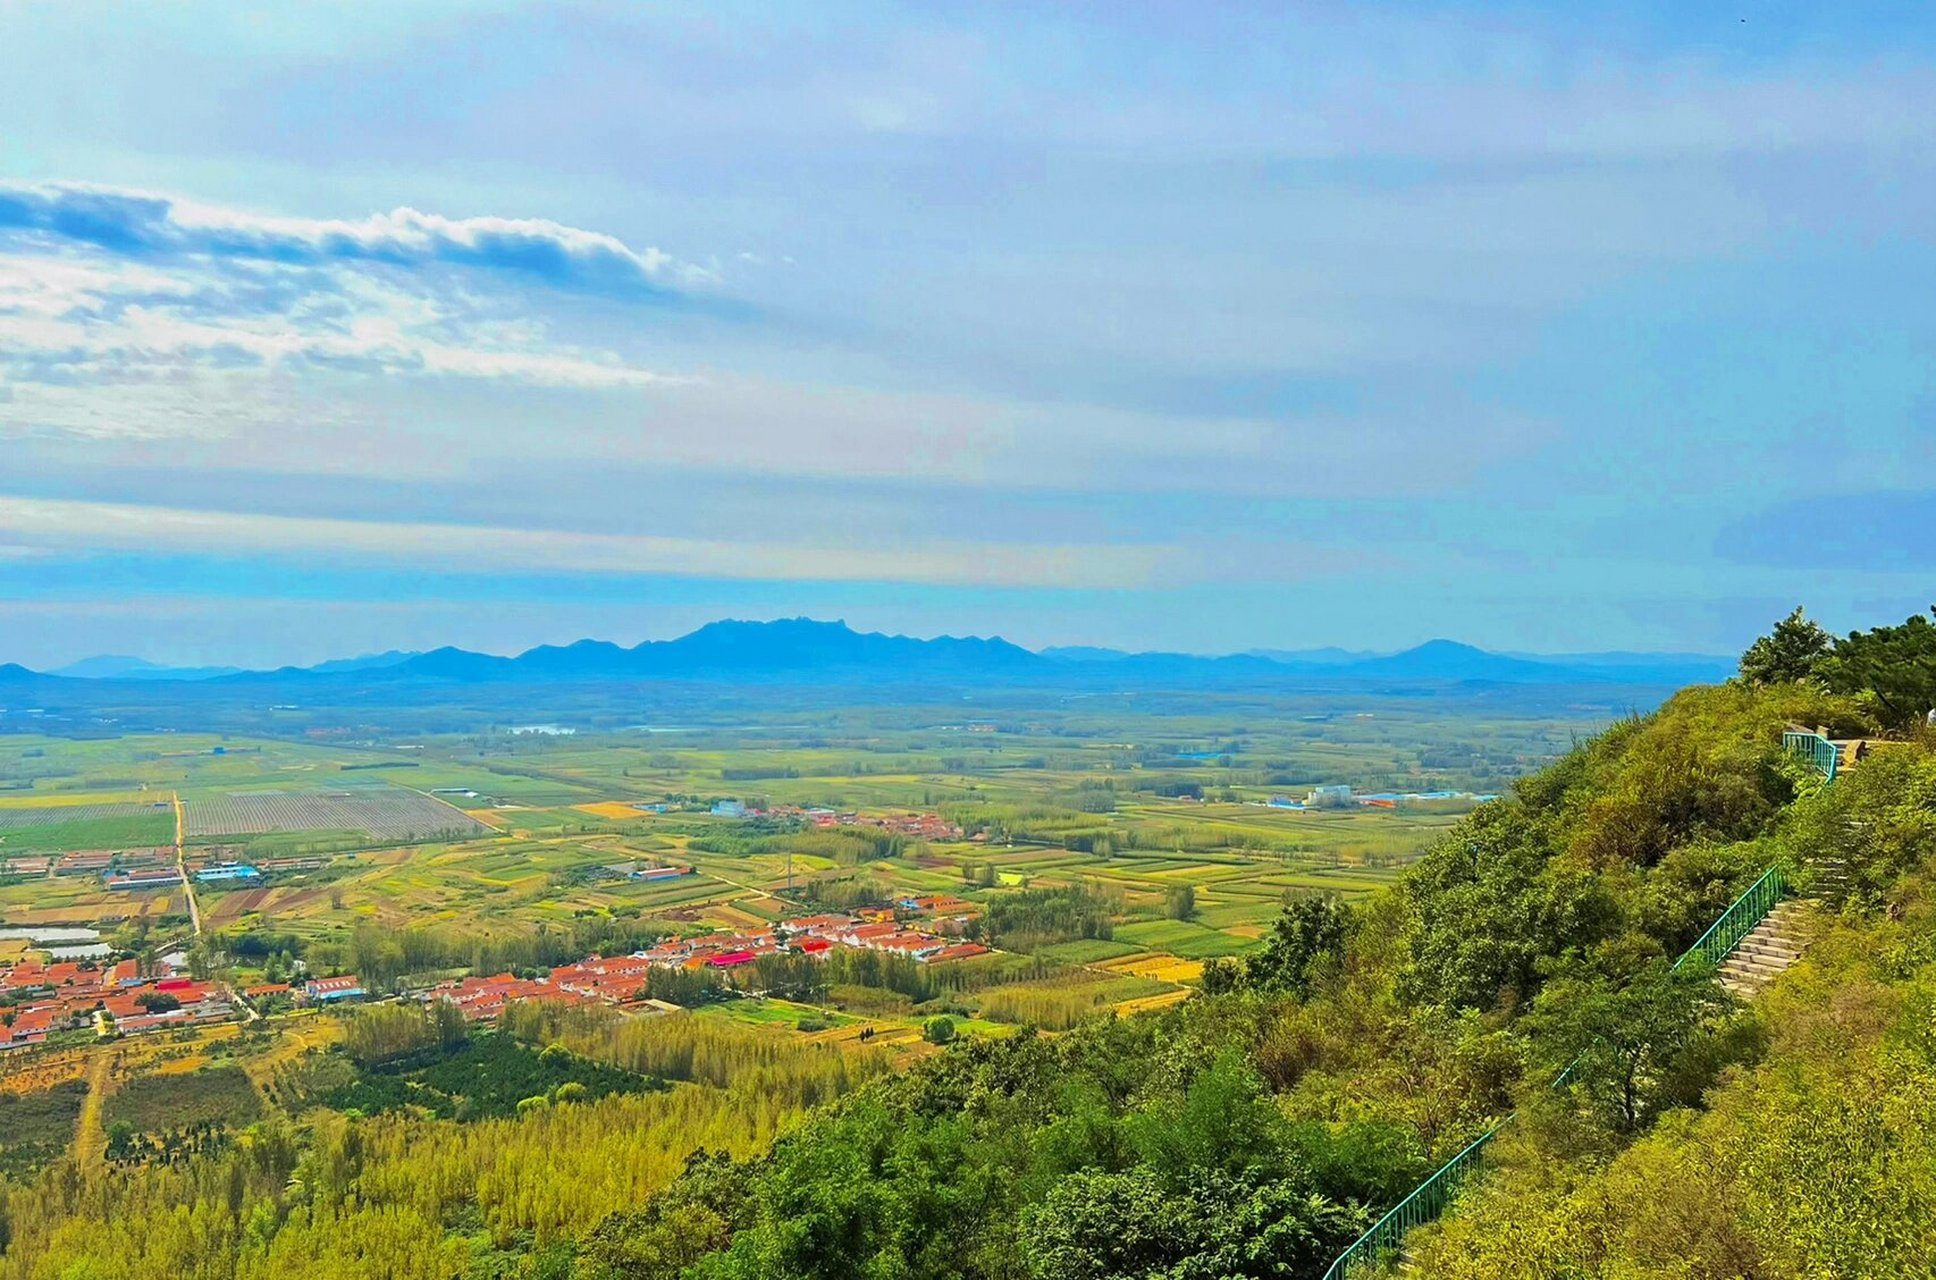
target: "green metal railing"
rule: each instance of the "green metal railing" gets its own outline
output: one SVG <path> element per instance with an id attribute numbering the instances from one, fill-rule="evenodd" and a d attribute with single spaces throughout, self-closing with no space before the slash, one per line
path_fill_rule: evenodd
<path id="1" fill-rule="evenodd" d="M 1322 1280 L 1346 1280 L 1352 1265 L 1373 1263 L 1384 1253 L 1398 1249 L 1407 1231 L 1436 1219 L 1479 1159 L 1486 1145 L 1516 1117 L 1513 1112 L 1454 1156 L 1382 1217 L 1331 1264 Z M 1787 883 L 1780 866 L 1773 866 L 1731 904 L 1692 947 L 1673 964 L 1676 971 L 1692 961 L 1718 966 L 1787 894 Z M 1551 1082 L 1554 1089 L 1563 1087 L 1580 1061 L 1578 1057 Z"/>
<path id="2" fill-rule="evenodd" d="M 1692 961 L 1718 966 L 1769 913 L 1787 892 L 1787 883 L 1781 867 L 1770 868 L 1724 912 L 1694 945 L 1677 960 L 1673 967 L 1677 970 Z"/>
<path id="3" fill-rule="evenodd" d="M 1344 1280 L 1351 1266 L 1360 1262 L 1371 1262 L 1384 1252 L 1397 1249 L 1406 1233 L 1415 1227 L 1436 1219 L 1457 1190 L 1465 1175 L 1477 1162 L 1484 1147 L 1513 1118 L 1509 1116 L 1462 1150 L 1383 1216 L 1335 1260 L 1322 1280 Z"/>
<path id="4" fill-rule="evenodd" d="M 1841 751 L 1829 739 L 1818 733 L 1798 731 L 1783 732 L 1782 745 L 1784 750 L 1802 756 L 1831 782 L 1836 778 Z"/>

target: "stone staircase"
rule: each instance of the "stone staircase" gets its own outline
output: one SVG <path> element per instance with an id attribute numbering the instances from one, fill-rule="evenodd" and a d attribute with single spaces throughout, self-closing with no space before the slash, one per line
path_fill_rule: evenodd
<path id="1" fill-rule="evenodd" d="M 1737 946 L 1718 969 L 1723 986 L 1737 997 L 1750 998 L 1764 990 L 1800 956 L 1806 944 L 1802 923 L 1808 908 L 1804 903 L 1792 900 L 1779 903 Z"/>

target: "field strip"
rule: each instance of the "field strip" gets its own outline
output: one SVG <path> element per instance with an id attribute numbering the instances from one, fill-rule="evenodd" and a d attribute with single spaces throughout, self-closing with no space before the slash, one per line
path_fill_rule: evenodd
<path id="1" fill-rule="evenodd" d="M 115 1054 L 104 1047 L 94 1055 L 87 1074 L 88 1092 L 81 1109 L 77 1125 L 74 1150 L 77 1163 L 83 1176 L 94 1180 L 105 1171 L 108 1138 L 102 1120 L 111 1071 Z"/>

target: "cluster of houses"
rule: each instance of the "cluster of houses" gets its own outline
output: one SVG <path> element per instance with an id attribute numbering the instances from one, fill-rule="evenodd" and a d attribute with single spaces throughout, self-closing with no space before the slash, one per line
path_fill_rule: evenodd
<path id="1" fill-rule="evenodd" d="M 843 827 L 865 827 L 929 841 L 961 840 L 964 835 L 963 828 L 931 812 L 913 811 L 878 815 L 839 811 L 835 809 L 781 804 L 762 809 L 736 799 L 722 799 L 714 802 L 708 811 L 711 816 L 733 819 L 760 818 L 787 818 L 803 820 L 819 830 Z M 668 813 L 675 807 L 667 802 L 641 802 L 632 806 L 644 812 Z"/>
<path id="2" fill-rule="evenodd" d="M 772 816 L 801 818 L 820 830 L 841 827 L 868 827 L 923 840 L 938 841 L 962 839 L 964 833 L 961 827 L 932 812 L 914 811 L 881 815 L 841 812 L 827 808 L 806 808 L 783 805 L 772 808 Z"/>
<path id="3" fill-rule="evenodd" d="M 133 1034 L 231 1018 L 235 1011 L 226 991 L 184 975 L 152 977 L 142 975 L 135 961 L 127 960 L 103 967 L 71 962 L 44 963 L 28 958 L 0 973 L 0 990 L 10 1001 L 0 1012 L 0 1051 L 41 1043 L 54 1031 L 91 1029 L 100 1034 Z"/>
<path id="4" fill-rule="evenodd" d="M 733 934 L 718 934 L 667 941 L 632 957 L 651 965 L 667 967 L 730 969 L 753 962 L 763 955 L 786 954 L 823 955 L 837 946 L 876 951 L 902 956 L 924 963 L 940 963 L 988 954 L 990 948 L 960 940 L 973 905 L 948 896 L 908 897 L 886 908 L 869 909 L 856 914 L 831 913 L 786 920 L 771 928 Z M 915 927 L 899 918 L 902 912 L 924 916 L 923 927 Z"/>
<path id="5" fill-rule="evenodd" d="M 425 993 L 428 1000 L 444 1000 L 456 1006 L 468 1021 L 486 1021 L 496 1018 L 510 1002 L 536 1000 L 573 1004 L 645 1005 L 660 1011 L 670 1011 L 677 1006 L 645 998 L 644 989 L 654 962 L 639 954 L 607 958 L 593 956 L 573 964 L 554 968 L 547 979 L 525 979 L 508 972 L 486 977 L 470 977 L 442 984 Z"/>
<path id="6" fill-rule="evenodd" d="M 99 1035 L 128 1035 L 232 1019 L 238 1013 L 232 993 L 224 987 L 188 976 L 185 958 L 177 952 L 161 958 L 158 974 L 144 975 L 135 959 L 103 964 L 63 961 L 44 962 L 31 956 L 0 971 L 0 1052 L 45 1042 L 51 1033 L 67 1030 L 93 1031 Z M 282 995 L 301 1003 L 328 1004 L 361 999 L 367 994 L 360 979 L 352 975 L 312 979 L 294 988 L 287 984 L 265 984 L 242 992 L 251 1002 Z"/>
<path id="7" fill-rule="evenodd" d="M 551 970 L 547 978 L 521 978 L 509 972 L 445 982 L 424 993 L 427 1000 L 447 1000 L 472 1021 L 492 1020 L 512 1001 L 527 1000 L 645 1006 L 667 1011 L 675 1007 L 644 996 L 652 969 L 730 970 L 751 963 L 764 955 L 795 954 L 821 957 L 838 945 L 903 956 L 921 963 L 942 963 L 989 954 L 990 948 L 958 938 L 972 905 L 947 896 L 909 897 L 889 908 L 859 914 L 829 913 L 784 921 L 772 928 L 667 941 L 647 950 L 615 957 L 592 956 Z M 957 935 L 953 937 L 910 927 L 895 917 L 894 910 L 935 915 L 929 926 Z"/>
<path id="8" fill-rule="evenodd" d="M 179 884 L 181 879 L 179 872 L 171 865 L 110 870 L 105 873 L 105 884 L 110 890 L 131 891 L 164 888 Z M 263 870 L 253 865 L 237 863 L 205 863 L 192 866 L 188 869 L 197 883 L 211 885 L 254 883 L 262 878 Z"/>
<path id="9" fill-rule="evenodd" d="M 56 876 L 111 875 L 119 871 L 173 867 L 174 855 L 172 848 L 142 848 L 130 850 L 73 851 L 60 854 L 28 857 L 0 855 L 0 875 L 37 876 Z"/>
<path id="10" fill-rule="evenodd" d="M 1292 810 L 1366 808 L 1395 809 L 1403 804 L 1455 800 L 1469 800 L 1480 803 L 1498 799 L 1495 795 L 1446 790 L 1403 793 L 1389 792 L 1355 793 L 1349 785 L 1319 786 L 1311 790 L 1303 801 L 1294 801 L 1282 796 L 1274 796 L 1268 802 L 1268 807 Z"/>
<path id="11" fill-rule="evenodd" d="M 269 858 L 253 864 L 228 861 L 195 863 L 188 867 L 196 883 L 213 886 L 259 884 L 267 875 L 284 871 L 320 869 L 327 865 L 325 858 Z M 180 884 L 180 876 L 171 860 L 161 866 L 130 866 L 123 863 L 104 871 L 104 882 L 110 890 L 131 891 L 168 888 Z"/>

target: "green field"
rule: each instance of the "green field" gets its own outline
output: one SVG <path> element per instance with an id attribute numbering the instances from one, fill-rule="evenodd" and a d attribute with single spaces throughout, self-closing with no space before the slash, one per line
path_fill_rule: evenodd
<path id="1" fill-rule="evenodd" d="M 0 855 L 54 852 L 72 850 L 114 850 L 158 847 L 174 843 L 175 823 L 171 812 L 58 822 L 11 827 L 0 831 Z"/>

